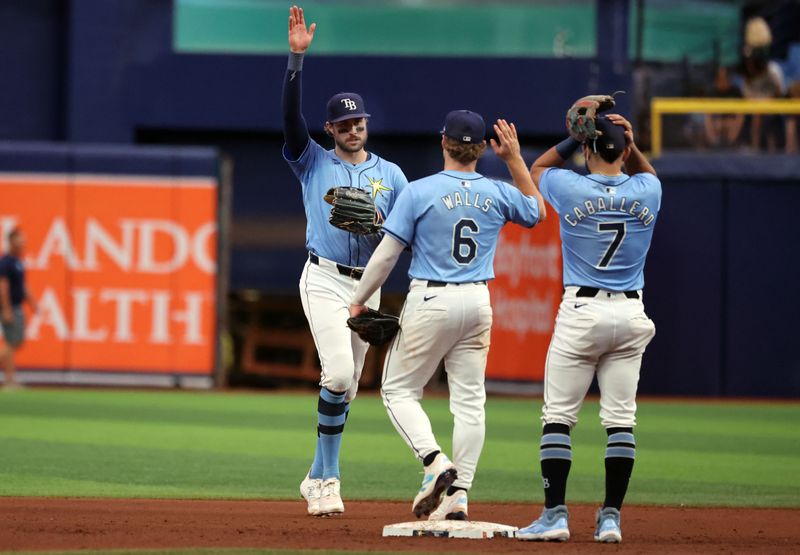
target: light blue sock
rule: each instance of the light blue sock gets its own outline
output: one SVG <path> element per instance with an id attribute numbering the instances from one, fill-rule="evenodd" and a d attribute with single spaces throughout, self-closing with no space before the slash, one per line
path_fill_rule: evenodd
<path id="1" fill-rule="evenodd" d="M 339 463 L 339 457 L 342 435 L 346 418 L 347 405 L 345 401 L 346 392 L 338 393 L 322 388 L 320 392 L 320 397 L 318 403 L 318 414 L 319 450 L 322 454 L 322 479 L 334 478 L 340 478 Z"/>
<path id="2" fill-rule="evenodd" d="M 316 443 L 315 454 L 309 474 L 310 477 L 316 479 L 321 479 L 323 474 L 323 470 L 322 449 L 320 437 L 318 431 L 318 438 Z"/>

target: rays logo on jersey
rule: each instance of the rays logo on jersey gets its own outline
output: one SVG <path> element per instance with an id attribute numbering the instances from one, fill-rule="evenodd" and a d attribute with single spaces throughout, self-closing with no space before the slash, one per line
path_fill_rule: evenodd
<path id="1" fill-rule="evenodd" d="M 369 182 L 372 189 L 372 195 L 373 199 L 375 198 L 384 191 L 391 191 L 391 188 L 383 185 L 383 178 L 378 179 L 374 179 L 367 176 Z"/>

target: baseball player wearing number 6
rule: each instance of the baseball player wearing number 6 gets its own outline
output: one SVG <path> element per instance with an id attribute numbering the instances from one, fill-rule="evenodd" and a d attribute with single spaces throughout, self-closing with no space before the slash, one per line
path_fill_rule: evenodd
<path id="1" fill-rule="evenodd" d="M 347 328 L 348 305 L 365 265 L 381 238 L 378 234 L 360 235 L 329 225 L 331 206 L 323 199 L 330 188 L 349 187 L 368 191 L 382 219 L 391 209 L 397 196 L 407 184 L 406 178 L 397 166 L 365 150 L 368 117 L 361 97 L 354 93 L 339 93 L 328 101 L 325 130 L 334 139 L 335 149 L 327 151 L 309 137 L 307 126 L 301 112 L 301 79 L 304 54 L 312 42 L 316 25 L 306 26 L 302 9 L 294 6 L 290 9 L 288 38 L 290 49 L 288 67 L 283 83 L 284 157 L 301 183 L 307 221 L 306 244 L 309 255 L 300 280 L 301 299 L 322 366 L 315 456 L 309 472 L 300 484 L 300 493 L 307 501 L 309 514 L 322 515 L 344 512 L 340 491 L 339 453 L 350 401 L 355 397 L 368 345 Z M 376 290 L 366 302 L 373 308 L 379 307 L 380 295 Z"/>
<path id="2" fill-rule="evenodd" d="M 409 274 L 412 281 L 400 318 L 400 331 L 391 342 L 384 366 L 381 387 L 382 398 L 392 423 L 424 467 L 424 479 L 411 508 L 417 518 L 430 514 L 430 519 L 468 519 L 467 497 L 484 443 L 484 373 L 489 346 L 492 315 L 487 281 L 494 278 L 493 260 L 500 230 L 508 220 L 530 228 L 545 217 L 545 208 L 522 159 L 514 126 L 499 119 L 494 127 L 500 141 L 490 140 L 493 150 L 506 164 L 518 189 L 475 172 L 477 160 L 486 148 L 484 119 L 474 112 L 463 110 L 448 113 L 441 139 L 445 170 L 411 183 L 399 197 L 383 228 L 386 234 L 370 260 L 349 308 L 352 317 L 366 311 L 365 303 L 387 277 L 404 247 L 413 250 Z M 448 379 L 451 412 L 454 417 L 452 463 L 437 442 L 429 420 L 420 403 L 424 387 L 443 359 Z"/>
<path id="3" fill-rule="evenodd" d="M 582 144 L 589 173 L 586 177 L 559 167 L 581 146 L 571 137 L 544 153 L 532 166 L 531 173 L 543 195 L 560 216 L 563 264 L 564 291 L 546 361 L 540 461 L 546 503 L 540 517 L 516 534 L 522 540 L 567 540 L 570 536 L 565 495 L 571 460 L 571 430 L 576 424 L 581 404 L 596 374 L 600 391 L 600 419 L 608 435 L 605 456 L 605 500 L 596 517 L 595 541 L 621 542 L 620 511 L 634 465 L 635 447 L 634 433 L 637 385 L 643 352 L 656 332 L 654 324 L 645 313 L 643 302 L 643 269 L 661 203 L 661 185 L 655 171 L 636 146 L 631 125 L 620 115 L 597 116 L 596 125 L 601 135 Z"/>

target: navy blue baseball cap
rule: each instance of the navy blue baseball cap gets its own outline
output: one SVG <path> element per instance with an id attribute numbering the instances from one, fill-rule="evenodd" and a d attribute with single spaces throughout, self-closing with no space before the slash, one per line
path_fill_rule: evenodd
<path id="1" fill-rule="evenodd" d="M 596 119 L 596 129 L 603 133 L 593 141 L 586 141 L 596 152 L 603 150 L 614 150 L 621 154 L 626 146 L 625 135 L 624 137 L 625 129 L 623 126 L 614 124 L 606 115 L 599 115 Z"/>
<path id="2" fill-rule="evenodd" d="M 481 115 L 477 113 L 467 110 L 456 110 L 448 113 L 446 117 L 444 127 L 440 132 L 447 137 L 466 144 L 477 144 L 483 141 L 485 136 L 485 124 Z"/>
<path id="3" fill-rule="evenodd" d="M 366 112 L 362 97 L 356 93 L 348 92 L 343 92 L 335 95 L 327 102 L 327 121 L 333 123 L 354 118 L 370 117 L 370 114 Z"/>

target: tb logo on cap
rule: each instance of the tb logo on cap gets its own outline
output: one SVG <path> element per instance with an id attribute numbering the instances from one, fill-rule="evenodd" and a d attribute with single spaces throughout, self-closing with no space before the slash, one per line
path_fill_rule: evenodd
<path id="1" fill-rule="evenodd" d="M 346 99 L 341 99 L 341 101 L 344 105 L 347 110 L 353 111 L 357 109 L 357 107 L 356 102 L 349 98 L 344 98 Z"/>

